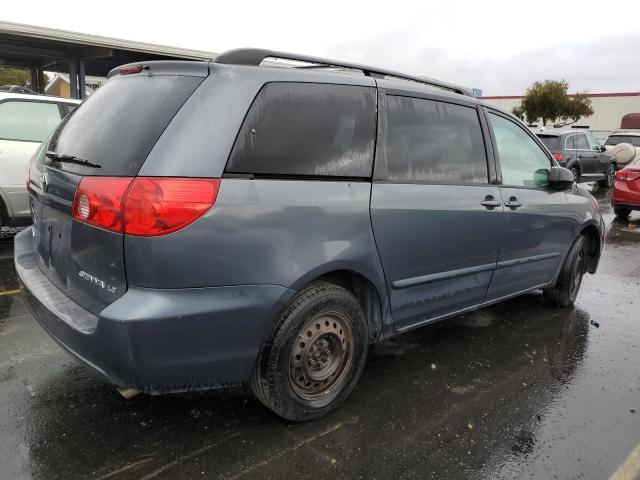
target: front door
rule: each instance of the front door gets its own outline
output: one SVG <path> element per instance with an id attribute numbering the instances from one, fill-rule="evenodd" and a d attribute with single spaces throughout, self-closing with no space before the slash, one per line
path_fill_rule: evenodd
<path id="1" fill-rule="evenodd" d="M 490 110 L 488 114 L 502 179 L 501 194 L 505 208 L 501 242 L 497 266 L 489 290 L 488 299 L 493 300 L 547 285 L 555 276 L 570 243 L 573 226 L 565 192 L 551 189 L 548 184 L 548 177 L 553 161 L 531 133 L 508 117 Z"/>
<path id="2" fill-rule="evenodd" d="M 598 167 L 598 163 L 597 159 L 599 152 L 595 152 L 589 144 L 587 137 L 583 132 L 579 134 L 575 135 L 575 145 L 577 158 L 580 159 L 582 169 L 581 176 L 583 181 L 587 181 L 592 180 L 594 175 L 601 174 Z"/>
<path id="3" fill-rule="evenodd" d="M 602 174 L 606 176 L 610 161 L 610 155 L 605 152 L 603 152 L 600 144 L 590 132 L 585 133 L 590 148 L 594 153 L 594 169 L 594 173 L 598 174 Z"/>
<path id="4" fill-rule="evenodd" d="M 397 329 L 403 330 L 484 302 L 497 257 L 503 208 L 498 185 L 491 184 L 485 144 L 476 106 L 443 102 L 435 99 L 417 98 L 381 93 L 381 133 L 378 147 L 371 200 L 371 220 L 390 295 L 393 320 Z"/>

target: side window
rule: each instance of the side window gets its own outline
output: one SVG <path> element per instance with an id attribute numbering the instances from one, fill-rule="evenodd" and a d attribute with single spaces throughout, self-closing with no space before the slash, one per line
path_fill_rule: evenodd
<path id="1" fill-rule="evenodd" d="M 530 187 L 541 187 L 547 185 L 551 162 L 549 158 L 541 148 L 525 131 L 512 121 L 491 112 L 489 116 L 495 139 L 499 157 L 503 181 L 503 185 Z"/>
<path id="2" fill-rule="evenodd" d="M 575 141 L 576 135 L 571 135 L 566 138 L 565 146 L 565 150 L 566 149 L 574 150 L 576 148 L 575 145 Z"/>
<path id="3" fill-rule="evenodd" d="M 383 130 L 383 145 L 381 153 L 381 160 L 376 172 L 376 178 L 395 181 L 412 181 L 459 184 L 474 183 L 488 183 L 488 172 L 485 146 L 477 110 L 474 108 L 430 100 L 399 96 L 386 96 L 386 124 Z"/>
<path id="4" fill-rule="evenodd" d="M 237 137 L 226 167 L 226 172 L 277 175 L 371 177 L 376 125 L 376 89 L 368 87 L 305 83 L 271 83 L 264 86 L 252 104 Z"/>
<path id="5" fill-rule="evenodd" d="M 11 140 L 39 142 L 43 141 L 59 123 L 61 119 L 59 108 L 57 104 L 31 101 L 17 101 L 13 100 L 0 103 L 0 139 Z"/>
<path id="6" fill-rule="evenodd" d="M 65 105 L 69 113 L 70 113 L 74 110 L 80 105 L 76 104 L 72 104 L 67 103 L 63 104 Z"/>
<path id="7" fill-rule="evenodd" d="M 585 134 L 588 143 L 589 149 L 594 150 L 599 150 L 599 146 L 600 146 L 599 142 L 595 139 L 591 133 L 587 133 Z"/>
<path id="8" fill-rule="evenodd" d="M 580 135 L 575 135 L 575 148 L 578 150 L 589 150 L 590 148 L 585 135 L 583 134 L 578 134 Z"/>

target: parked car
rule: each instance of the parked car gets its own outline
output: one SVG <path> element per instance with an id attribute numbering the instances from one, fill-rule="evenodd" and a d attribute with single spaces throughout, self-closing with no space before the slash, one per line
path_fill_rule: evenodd
<path id="1" fill-rule="evenodd" d="M 25 174 L 28 162 L 42 141 L 47 138 L 63 117 L 81 101 L 63 98 L 0 92 L 0 225 L 21 225 L 30 223 L 30 211 L 27 190 L 25 184 Z"/>
<path id="2" fill-rule="evenodd" d="M 27 303 L 46 331 L 73 355 L 128 393 L 140 391 L 153 394 L 214 388 L 248 381 L 259 400 L 284 418 L 300 422 L 324 415 L 350 395 L 364 367 L 368 345 L 409 330 L 541 288 L 550 304 L 563 308 L 575 302 L 584 272 L 595 273 L 602 249 L 603 223 L 594 197 L 574 184 L 571 172 L 559 166 L 543 145 L 517 118 L 481 102 L 462 87 L 359 65 L 246 48 L 221 54 L 214 62 L 146 62 L 113 69 L 106 84 L 67 117 L 35 156 L 28 175 L 34 225 L 15 237 L 15 262 Z M 259 65 L 269 56 L 311 62 L 316 68 L 272 68 Z"/>
<path id="3" fill-rule="evenodd" d="M 607 188 L 613 186 L 617 169 L 616 157 L 607 151 L 593 136 L 590 132 L 573 129 L 569 130 L 543 129 L 536 134 L 549 150 L 560 165 L 571 170 L 577 182 L 584 182 L 597 181 L 600 186 Z"/>
<path id="4" fill-rule="evenodd" d="M 640 159 L 617 172 L 611 200 L 611 204 L 617 217 L 622 218 L 627 218 L 632 210 L 640 210 Z"/>
<path id="5" fill-rule="evenodd" d="M 624 130 L 615 132 L 609 135 L 605 142 L 605 146 L 610 153 L 615 156 L 618 164 L 623 165 L 632 163 L 640 159 L 640 130 Z"/>

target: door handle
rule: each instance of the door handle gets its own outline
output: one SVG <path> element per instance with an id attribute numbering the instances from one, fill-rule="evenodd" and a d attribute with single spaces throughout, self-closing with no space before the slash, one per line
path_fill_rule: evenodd
<path id="1" fill-rule="evenodd" d="M 495 199 L 492 195 L 487 195 L 484 200 L 480 202 L 480 203 L 488 209 L 491 210 L 501 205 L 500 201 Z"/>
<path id="2" fill-rule="evenodd" d="M 504 201 L 504 205 L 514 210 L 518 208 L 522 205 L 515 196 L 511 196 L 508 201 Z"/>

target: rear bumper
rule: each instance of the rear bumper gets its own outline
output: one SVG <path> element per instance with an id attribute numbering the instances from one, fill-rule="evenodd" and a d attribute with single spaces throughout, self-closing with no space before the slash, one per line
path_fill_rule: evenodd
<path id="1" fill-rule="evenodd" d="M 631 189 L 627 182 L 617 180 L 614 185 L 611 201 L 612 206 L 633 209 L 640 209 L 640 191 L 637 191 L 638 186 L 634 185 Z M 632 183 L 637 184 L 637 181 Z"/>
<path id="2" fill-rule="evenodd" d="M 640 210 L 640 204 L 635 204 L 619 203 L 615 203 L 615 205 L 612 201 L 612 206 L 618 208 L 632 210 Z"/>
<path id="3" fill-rule="evenodd" d="M 79 360 L 120 387 L 133 387 L 149 393 L 197 390 L 241 383 L 248 380 L 254 367 L 260 345 L 278 311 L 295 294 L 292 290 L 276 285 L 258 285 L 160 290 L 130 286 L 125 294 L 96 316 L 72 301 L 53 285 L 39 269 L 34 260 L 30 228 L 15 237 L 15 267 L 24 286 L 24 299 L 40 324 L 61 346 Z"/>

